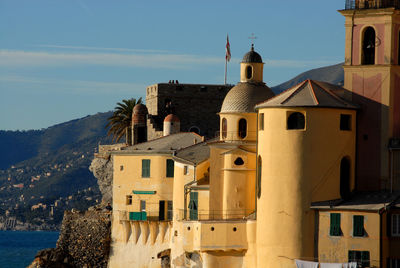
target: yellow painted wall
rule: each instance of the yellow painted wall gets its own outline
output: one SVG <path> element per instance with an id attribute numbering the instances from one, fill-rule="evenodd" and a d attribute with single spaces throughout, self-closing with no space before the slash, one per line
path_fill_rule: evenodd
<path id="1" fill-rule="evenodd" d="M 354 188 L 355 129 L 355 111 L 349 110 L 339 110 L 324 108 L 300 108 L 292 109 L 270 108 L 263 108 L 258 111 L 264 114 L 265 122 L 263 130 L 259 132 L 258 152 L 262 159 L 261 197 L 257 202 L 257 244 L 258 252 L 257 259 L 258 267 L 276 268 L 283 267 L 294 267 L 293 259 L 314 259 L 314 212 L 310 210 L 310 202 L 335 199 L 340 197 L 339 179 L 341 159 L 346 156 L 351 159 L 351 188 Z M 306 126 L 305 130 L 287 130 L 286 122 L 288 114 L 295 111 L 305 113 Z M 339 131 L 340 113 L 352 114 L 352 131 Z"/>
<path id="2" fill-rule="evenodd" d="M 223 138 L 222 131 L 220 134 L 220 140 L 231 141 L 236 141 L 240 140 L 247 141 L 256 141 L 257 137 L 257 113 L 220 113 L 220 132 L 222 129 L 222 122 L 223 118 L 227 118 L 227 137 Z M 238 134 L 239 126 L 239 120 L 243 118 L 247 120 L 247 135 L 245 138 L 241 139 Z"/>
<path id="3" fill-rule="evenodd" d="M 113 175 L 113 211 L 131 211 L 136 212 L 140 211 L 140 200 L 146 200 L 146 209 L 148 216 L 158 216 L 159 206 L 159 200 L 172 200 L 173 184 L 174 178 L 166 178 L 166 160 L 173 158 L 169 155 L 113 155 L 114 172 Z M 142 178 L 142 159 L 150 159 L 150 178 Z M 133 190 L 152 191 L 156 191 L 156 194 L 142 194 L 138 195 L 132 193 Z M 132 205 L 126 205 L 126 195 L 132 195 Z M 121 170 L 121 165 L 124 168 Z"/>
<path id="4" fill-rule="evenodd" d="M 263 80 L 263 63 L 241 63 L 240 66 L 240 78 L 241 76 L 240 82 L 262 82 Z M 253 69 L 253 74 L 251 78 L 249 80 L 246 75 L 246 70 L 248 66 L 251 66 Z"/>
<path id="5" fill-rule="evenodd" d="M 320 262 L 348 262 L 348 250 L 366 251 L 370 251 L 370 267 L 380 267 L 380 216 L 378 212 L 345 211 L 339 211 L 331 210 L 329 211 L 319 211 L 319 227 L 318 250 L 318 257 Z M 330 236 L 330 213 L 341 213 L 341 226 L 342 236 Z M 366 233 L 365 237 L 353 237 L 353 215 L 360 215 L 364 216 L 364 228 Z"/>

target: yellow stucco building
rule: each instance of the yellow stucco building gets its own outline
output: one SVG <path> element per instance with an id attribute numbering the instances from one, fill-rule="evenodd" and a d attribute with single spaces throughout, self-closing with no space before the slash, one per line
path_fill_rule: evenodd
<path id="1" fill-rule="evenodd" d="M 134 139 L 138 144 L 112 153 L 114 167 L 112 237 L 110 267 L 229 267 L 284 268 L 325 266 L 344 267 L 344 263 L 364 267 L 400 268 L 400 25 L 400 1 L 347 0 L 345 9 L 339 12 L 346 18 L 345 82 L 343 87 L 313 80 L 306 80 L 276 96 L 263 81 L 263 62 L 253 45 L 240 64 L 240 82 L 227 93 L 219 112 L 220 126 L 219 137 L 206 141 L 196 133 L 179 133 L 179 118 L 170 113 L 164 120 L 163 137 L 154 140 Z M 145 133 L 146 108 L 141 106 L 135 109 L 135 133 Z"/>

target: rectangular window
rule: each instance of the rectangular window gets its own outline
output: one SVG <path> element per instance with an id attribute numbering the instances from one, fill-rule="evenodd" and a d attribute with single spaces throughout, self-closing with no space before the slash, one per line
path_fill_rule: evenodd
<path id="1" fill-rule="evenodd" d="M 189 171 L 188 173 L 188 167 L 186 164 L 184 167 L 184 175 L 188 175 Z"/>
<path id="2" fill-rule="evenodd" d="M 132 195 L 127 195 L 126 198 L 126 205 L 131 205 L 132 203 Z"/>
<path id="3" fill-rule="evenodd" d="M 357 262 L 357 267 L 370 267 L 370 255 L 369 251 L 354 251 L 350 250 L 351 251 L 348 251 L 349 257 L 348 261 L 351 262 Z"/>
<path id="4" fill-rule="evenodd" d="M 331 213 L 330 216 L 330 235 L 333 236 L 339 236 L 341 235 L 340 222 L 341 218 L 341 214 L 337 213 Z"/>
<path id="5" fill-rule="evenodd" d="M 353 218 L 353 236 L 356 237 L 363 237 L 364 235 L 364 216 L 358 215 L 354 215 Z"/>
<path id="6" fill-rule="evenodd" d="M 171 159 L 167 159 L 166 162 L 166 177 L 174 177 L 174 161 Z"/>
<path id="7" fill-rule="evenodd" d="M 168 220 L 172 220 L 173 214 L 173 203 L 170 199 L 167 203 L 167 218 Z"/>
<path id="8" fill-rule="evenodd" d="M 392 214 L 391 221 L 391 235 L 394 236 L 400 236 L 400 214 Z"/>
<path id="9" fill-rule="evenodd" d="M 345 114 L 341 114 L 340 117 L 340 130 L 345 130 L 350 131 L 351 129 L 351 115 Z"/>
<path id="10" fill-rule="evenodd" d="M 150 176 L 150 159 L 142 159 L 142 177 L 145 178 L 149 178 Z"/>
<path id="11" fill-rule="evenodd" d="M 264 130 L 264 113 L 260 113 L 259 116 L 259 130 Z"/>
<path id="12" fill-rule="evenodd" d="M 146 210 L 146 201 L 144 200 L 140 200 L 140 210 L 141 212 L 145 212 Z"/>

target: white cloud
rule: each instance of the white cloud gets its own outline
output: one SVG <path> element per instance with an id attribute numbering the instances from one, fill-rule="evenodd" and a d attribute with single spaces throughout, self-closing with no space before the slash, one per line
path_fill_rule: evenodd
<path id="1" fill-rule="evenodd" d="M 12 75 L 4 75 L 0 77 L 0 82 L 13 84 L 14 86 L 13 88 L 19 88 L 15 86 L 16 85 L 26 85 L 30 87 L 33 83 L 36 88 L 41 88 L 46 90 L 59 91 L 67 92 L 68 91 L 72 93 L 76 92 L 83 93 L 81 92 L 94 93 L 130 93 L 134 92 L 143 93 L 147 85 L 139 83 L 130 83 L 112 82 L 96 81 L 74 80 L 68 80 L 45 78 L 28 77 L 24 76 Z"/>
<path id="2" fill-rule="evenodd" d="M 36 47 L 49 48 L 64 49 L 75 50 L 79 50 L 100 51 L 106 51 L 121 52 L 125 52 L 146 53 L 167 53 L 170 51 L 165 50 L 161 50 L 143 49 L 139 49 L 119 48 L 109 48 L 101 47 L 81 46 L 60 45 L 38 45 Z"/>
<path id="3" fill-rule="evenodd" d="M 48 52 L 39 52 L 15 50 L 8 50 L 0 49 L 0 66 L 33 66 L 37 67 L 44 66 L 62 66 L 91 65 L 114 66 L 139 67 L 146 68 L 177 69 L 185 69 L 199 65 L 210 65 L 221 64 L 224 60 L 222 56 L 221 58 L 213 57 L 178 54 L 148 54 L 144 55 L 136 54 L 99 53 L 66 53 L 56 52 L 52 53 Z"/>

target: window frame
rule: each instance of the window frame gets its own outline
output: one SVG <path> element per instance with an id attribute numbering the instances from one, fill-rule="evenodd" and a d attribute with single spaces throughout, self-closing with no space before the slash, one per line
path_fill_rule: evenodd
<path id="1" fill-rule="evenodd" d="M 390 228 L 390 232 L 391 236 L 396 237 L 400 237 L 400 214 L 391 214 L 390 220 L 391 222 Z M 397 222 L 397 230 L 395 233 L 394 230 L 396 227 L 395 228 L 394 219 L 397 218 L 396 220 Z"/>
<path id="2" fill-rule="evenodd" d="M 150 178 L 151 174 L 151 160 L 149 159 L 142 159 L 142 172 L 141 177 L 144 178 Z"/>
<path id="3" fill-rule="evenodd" d="M 352 115 L 350 114 L 340 114 L 340 130 L 343 131 L 351 131 L 352 129 Z"/>
<path id="4" fill-rule="evenodd" d="M 132 199 L 133 199 L 132 195 L 126 195 L 126 205 L 132 205 L 133 201 Z"/>
<path id="5" fill-rule="evenodd" d="M 306 116 L 304 112 L 294 111 L 288 113 L 286 119 L 286 129 L 289 130 L 306 130 Z M 303 120 L 303 122 L 299 121 L 301 119 L 298 117 L 293 117 L 296 115 L 302 115 L 301 120 Z M 290 120 L 296 120 L 295 124 Z"/>
<path id="6" fill-rule="evenodd" d="M 265 118 L 264 113 L 259 113 L 259 130 L 264 130 L 264 124 L 265 124 L 264 122 Z"/>
<path id="7" fill-rule="evenodd" d="M 169 178 L 173 178 L 174 176 L 174 160 L 172 159 L 166 159 L 166 177 Z"/>
<path id="8" fill-rule="evenodd" d="M 226 118 L 222 118 L 221 123 L 221 135 L 223 139 L 226 139 L 227 137 L 227 120 Z"/>
<path id="9" fill-rule="evenodd" d="M 248 127 L 247 120 L 244 118 L 240 118 L 238 122 L 238 137 L 241 139 L 245 139 L 247 137 L 248 133 Z M 241 122 L 244 122 L 245 129 L 243 131 L 242 128 L 244 126 L 241 126 Z M 244 136 L 243 134 L 244 132 Z"/>
<path id="10" fill-rule="evenodd" d="M 353 237 L 365 237 L 364 220 L 364 216 L 362 215 L 353 215 Z"/>
<path id="11" fill-rule="evenodd" d="M 330 236 L 342 236 L 341 227 L 341 214 L 339 213 L 330 213 L 330 233 L 329 231 Z"/>

